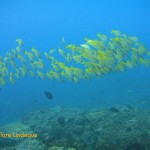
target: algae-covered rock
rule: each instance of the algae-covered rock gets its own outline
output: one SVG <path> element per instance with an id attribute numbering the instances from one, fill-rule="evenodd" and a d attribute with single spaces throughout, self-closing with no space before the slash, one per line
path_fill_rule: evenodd
<path id="1" fill-rule="evenodd" d="M 67 149 L 63 147 L 60 147 L 54 146 L 52 147 L 51 147 L 47 150 L 77 150 L 74 148 L 67 148 Z"/>
<path id="2" fill-rule="evenodd" d="M 48 148 L 47 148 L 45 144 L 44 146 L 44 144 L 40 142 L 35 139 L 29 139 L 25 140 L 16 146 L 16 150 L 48 150 Z"/>
<path id="3" fill-rule="evenodd" d="M 6 145 L 8 150 L 10 148 L 8 147 L 13 147 L 18 143 L 22 142 L 25 139 L 17 137 L 17 134 L 28 133 L 33 133 L 32 129 L 31 131 L 30 128 L 30 127 L 21 123 L 22 122 L 16 122 L 14 123 L 8 124 L 4 126 L 0 127 L 0 147 L 6 147 Z"/>

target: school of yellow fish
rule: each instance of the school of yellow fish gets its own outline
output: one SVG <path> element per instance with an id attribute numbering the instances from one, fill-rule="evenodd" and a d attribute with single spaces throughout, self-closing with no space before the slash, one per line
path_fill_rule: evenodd
<path id="1" fill-rule="evenodd" d="M 90 80 L 92 76 L 100 77 L 100 78 L 107 74 L 126 70 L 128 68 L 134 68 L 140 65 L 145 65 L 150 66 L 150 53 L 138 39 L 137 37 L 131 36 L 124 34 L 117 30 L 111 30 L 111 36 L 109 37 L 103 34 L 97 34 L 97 38 L 93 39 L 85 38 L 85 43 L 78 45 L 72 44 L 66 45 L 64 49 L 60 48 L 56 49 L 52 49 L 46 52 L 42 52 L 42 53 L 35 48 L 34 47 L 30 50 L 25 50 L 23 45 L 23 41 L 20 39 L 16 39 L 17 45 L 15 49 L 12 49 L 9 53 L 8 51 L 4 57 L 0 56 L 0 86 L 5 86 L 8 82 L 15 83 L 17 79 L 24 77 L 28 77 L 29 76 L 33 78 L 48 79 L 54 81 L 60 80 L 59 81 L 63 82 L 67 79 L 77 83 L 82 79 Z M 56 56 L 58 57 L 58 53 L 62 58 L 57 59 Z"/>

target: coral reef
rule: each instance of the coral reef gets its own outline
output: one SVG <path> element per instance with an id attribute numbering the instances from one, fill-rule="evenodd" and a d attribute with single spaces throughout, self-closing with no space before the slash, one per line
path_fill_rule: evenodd
<path id="1" fill-rule="evenodd" d="M 118 149 L 125 150 L 143 150 L 150 149 L 150 121 L 149 112 L 147 109 L 146 111 L 137 109 L 129 105 L 122 105 L 120 106 L 114 106 L 110 108 L 101 110 L 90 110 L 76 109 L 57 107 L 56 108 L 38 109 L 32 112 L 27 114 L 22 118 L 18 132 L 23 132 L 34 133 L 38 134 L 38 138 L 28 139 L 17 139 L 18 141 L 14 140 L 9 143 L 3 142 L 3 146 L 0 150 L 3 148 L 7 147 L 8 150 L 22 150 L 30 149 L 45 150 L 100 150 L 98 149 L 107 150 L 114 150 Z M 11 125 L 6 126 L 0 129 L 0 131 L 5 132 Z M 16 124 L 14 124 L 14 128 L 18 128 Z M 9 129 L 14 130 L 13 128 Z"/>

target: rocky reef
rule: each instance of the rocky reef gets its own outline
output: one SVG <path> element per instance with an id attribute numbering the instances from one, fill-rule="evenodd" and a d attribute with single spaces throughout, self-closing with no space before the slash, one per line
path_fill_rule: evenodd
<path id="1" fill-rule="evenodd" d="M 57 108 L 44 108 L 38 109 L 32 112 L 25 115 L 20 122 L 8 125 L 0 128 L 1 135 L 0 142 L 0 150 L 36 150 L 99 150 L 137 150 L 146 150 L 150 149 L 150 116 L 149 118 L 150 111 L 146 110 L 140 110 L 129 105 L 122 105 L 120 106 L 114 106 L 110 108 L 101 110 L 87 110 L 71 108 L 55 107 Z M 2 133 L 7 133 L 22 133 L 31 135 L 37 134 L 37 137 L 15 138 L 2 137 Z"/>

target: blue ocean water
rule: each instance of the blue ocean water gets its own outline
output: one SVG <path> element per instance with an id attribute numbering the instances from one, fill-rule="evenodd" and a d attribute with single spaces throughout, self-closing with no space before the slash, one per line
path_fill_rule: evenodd
<path id="1" fill-rule="evenodd" d="M 142 1 L 128 0 L 124 2 L 118 0 L 114 1 L 108 0 L 104 1 L 98 0 L 62 0 L 41 0 L 37 1 L 33 0 L 23 1 L 16 0 L 12 1 L 7 1 L 1 0 L 0 5 L 0 55 L 4 56 L 9 51 L 16 47 L 16 43 L 15 42 L 16 38 L 21 38 L 24 42 L 25 49 L 30 49 L 34 46 L 41 52 L 46 51 L 52 48 L 58 48 L 62 46 L 62 38 L 63 36 L 67 44 L 73 43 L 79 45 L 83 43 L 85 37 L 94 38 L 98 32 L 109 35 L 112 29 L 117 29 L 126 34 L 130 35 L 137 36 L 147 49 L 150 49 L 149 39 L 150 35 L 150 2 L 147 0 Z M 133 69 L 129 69 L 120 73 L 114 73 L 106 75 L 102 78 L 93 77 L 91 81 L 83 80 L 78 83 L 74 83 L 70 81 L 63 83 L 58 81 L 54 83 L 50 80 L 43 80 L 30 78 L 21 78 L 14 84 L 8 84 L 0 89 L 0 109 L 1 123 L 10 122 L 19 119 L 24 114 L 36 108 L 45 107 L 52 107 L 60 105 L 68 107 L 91 108 L 99 108 L 108 107 L 119 104 L 130 104 L 135 105 L 138 107 L 146 109 L 150 107 L 150 87 L 149 89 L 150 81 L 150 68 L 143 66 Z M 54 97 L 53 100 L 49 100 L 45 97 L 44 93 L 45 89 L 52 92 Z"/>

